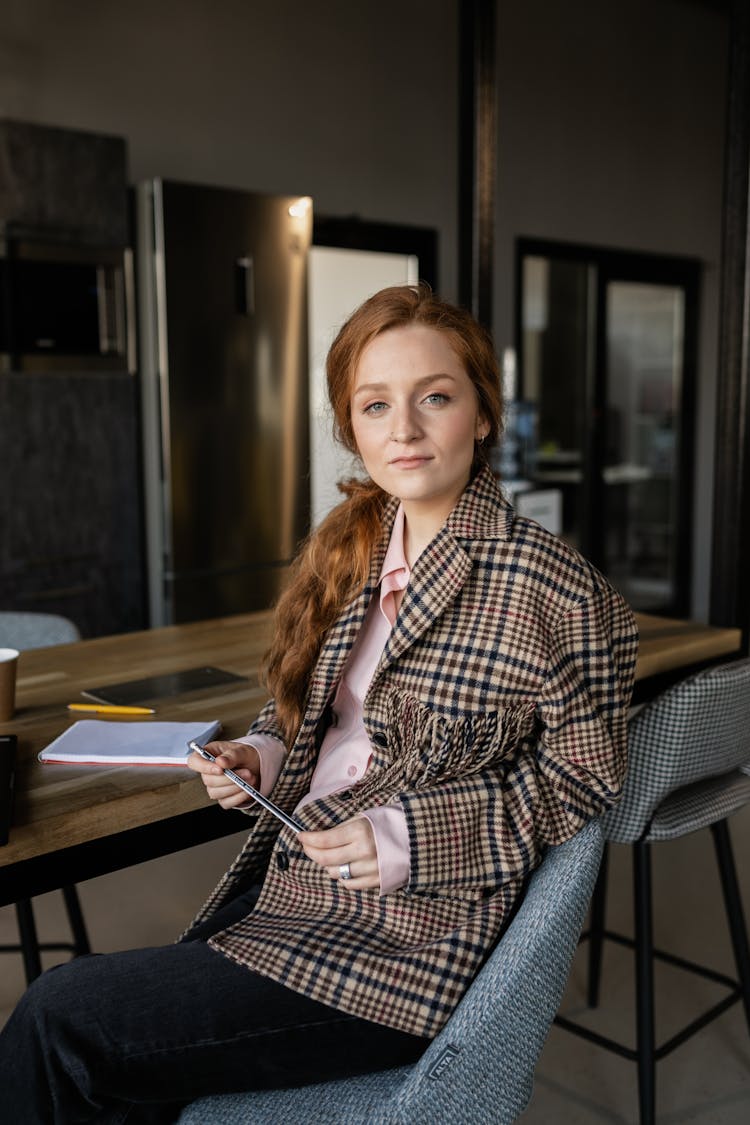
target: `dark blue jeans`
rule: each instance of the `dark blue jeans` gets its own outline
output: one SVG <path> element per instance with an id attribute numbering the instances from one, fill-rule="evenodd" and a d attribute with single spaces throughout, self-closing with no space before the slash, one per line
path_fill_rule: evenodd
<path id="1" fill-rule="evenodd" d="M 427 1040 L 341 1013 L 247 970 L 207 946 L 206 938 L 252 909 L 254 896 L 231 904 L 178 945 L 83 957 L 48 971 L 30 986 L 0 1035 L 0 1120 L 27 1125 L 74 1125 L 83 1121 L 109 1125 L 174 1122 L 182 1105 L 206 1094 L 300 1085 L 401 1065 L 416 1060 L 428 1046 Z"/>

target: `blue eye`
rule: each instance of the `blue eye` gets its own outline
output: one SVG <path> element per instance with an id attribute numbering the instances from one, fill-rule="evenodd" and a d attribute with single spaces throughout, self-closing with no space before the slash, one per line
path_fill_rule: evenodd
<path id="1" fill-rule="evenodd" d="M 380 413 L 386 408 L 386 404 L 380 400 L 369 404 L 364 408 L 363 413 L 375 415 Z"/>
<path id="2" fill-rule="evenodd" d="M 427 396 L 424 401 L 430 405 L 441 405 L 449 401 L 449 396 L 440 392 L 434 392 Z"/>

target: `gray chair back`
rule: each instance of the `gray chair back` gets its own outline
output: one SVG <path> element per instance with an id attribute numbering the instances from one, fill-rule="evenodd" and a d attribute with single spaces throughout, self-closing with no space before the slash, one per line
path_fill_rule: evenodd
<path id="1" fill-rule="evenodd" d="M 303 1088 L 230 1094 L 200 1099 L 183 1110 L 178 1125 L 248 1125 L 252 1123 L 295 1125 L 427 1125 L 489 1121 L 496 1125 L 511 1125 L 530 1101 L 535 1066 L 562 996 L 601 859 L 602 837 L 598 822 L 591 822 L 564 845 L 550 848 L 534 874 L 512 923 L 441 1032 L 416 1065 Z"/>
<path id="2" fill-rule="evenodd" d="M 80 639 L 79 631 L 73 622 L 61 615 L 31 612 L 0 611 L 0 647 L 10 647 L 20 650 L 25 650 L 72 642 Z"/>
<path id="3" fill-rule="evenodd" d="M 637 713 L 629 723 L 628 738 L 629 759 L 627 775 L 619 803 L 601 817 L 605 839 L 617 843 L 632 843 L 640 839 L 666 839 L 707 826 L 743 806 L 750 798 L 750 783 L 741 768 L 750 762 L 750 660 L 744 659 L 701 671 L 668 689 Z"/>

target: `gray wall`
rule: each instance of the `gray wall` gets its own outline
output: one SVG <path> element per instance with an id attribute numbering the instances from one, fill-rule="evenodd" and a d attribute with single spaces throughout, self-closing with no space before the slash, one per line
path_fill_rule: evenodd
<path id="1" fill-rule="evenodd" d="M 456 0 L 377 0 L 377 4 L 341 0 L 145 0 L 111 3 L 89 0 L 5 0 L 0 7 L 0 115 L 123 135 L 129 143 L 131 181 L 155 175 L 257 190 L 312 195 L 319 212 L 423 224 L 441 229 L 442 274 L 454 287 L 457 126 Z"/>
<path id="2" fill-rule="evenodd" d="M 517 235 L 553 238 L 650 252 L 696 256 L 703 262 L 695 475 L 694 614 L 706 618 L 708 610 L 719 272 L 727 46 L 727 18 L 710 6 L 690 0 L 526 0 L 517 4 L 499 0 L 498 41 L 499 87 L 499 155 L 497 209 L 497 271 L 494 327 L 498 348 L 513 340 L 513 239 Z"/>
<path id="3" fill-rule="evenodd" d="M 115 5 L 93 0 L 6 0 L 0 9 L 0 115 L 123 135 L 128 140 L 131 180 L 157 175 L 263 190 L 312 194 L 319 212 L 435 226 L 440 233 L 442 290 L 456 296 L 457 0 L 137 0 Z M 695 613 L 705 615 L 707 603 L 726 49 L 726 18 L 709 4 L 687 0 L 498 0 L 499 136 L 495 330 L 498 349 L 512 341 L 513 238 L 519 234 L 568 239 L 647 251 L 696 255 L 705 263 L 701 332 L 697 491 Z"/>

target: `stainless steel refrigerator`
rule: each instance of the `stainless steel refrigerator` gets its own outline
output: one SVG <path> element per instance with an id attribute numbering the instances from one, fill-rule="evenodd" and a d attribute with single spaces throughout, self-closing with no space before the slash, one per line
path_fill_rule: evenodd
<path id="1" fill-rule="evenodd" d="M 281 587 L 290 561 L 309 524 L 309 451 L 307 273 L 313 209 L 309 197 L 273 196 L 153 179 L 136 188 L 138 297 L 148 583 L 151 625 L 168 624 L 263 608 L 271 604 Z"/>

